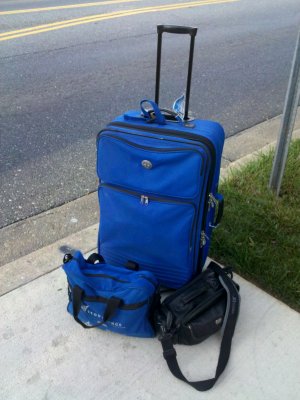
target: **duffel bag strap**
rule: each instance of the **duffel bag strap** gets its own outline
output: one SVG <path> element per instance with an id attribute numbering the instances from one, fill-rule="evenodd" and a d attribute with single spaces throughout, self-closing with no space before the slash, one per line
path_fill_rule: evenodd
<path id="1" fill-rule="evenodd" d="M 121 304 L 122 306 L 122 299 L 120 299 L 116 297 L 112 297 L 108 299 L 107 305 L 103 316 L 103 320 L 99 323 L 94 325 L 88 325 L 81 321 L 78 317 L 79 311 L 80 313 L 82 299 L 84 294 L 82 289 L 78 286 L 74 286 L 72 289 L 73 316 L 76 322 L 77 322 L 83 327 L 87 329 L 88 328 L 93 328 L 98 327 L 102 325 L 107 321 L 111 319 L 118 309 Z"/>
<path id="2" fill-rule="evenodd" d="M 176 352 L 173 345 L 171 333 L 166 333 L 161 339 L 164 357 L 172 374 L 179 379 L 187 383 L 199 391 L 206 391 L 213 387 L 215 383 L 224 370 L 229 359 L 233 334 L 234 334 L 235 327 L 238 316 L 240 299 L 236 286 L 229 276 L 223 270 L 219 265 L 214 262 L 211 262 L 208 267 L 214 271 L 218 276 L 227 293 L 227 305 L 222 330 L 222 338 L 217 366 L 216 370 L 215 377 L 210 379 L 192 382 L 187 380 L 185 376 L 182 373 L 177 361 Z"/>

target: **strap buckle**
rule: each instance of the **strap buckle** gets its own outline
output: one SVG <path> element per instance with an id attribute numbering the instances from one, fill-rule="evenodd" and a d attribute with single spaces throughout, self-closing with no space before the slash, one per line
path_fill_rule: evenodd
<path id="1" fill-rule="evenodd" d="M 171 327 L 173 319 L 171 312 L 168 310 L 166 313 L 166 318 L 159 323 L 159 334 L 158 338 L 161 342 L 162 339 L 170 336 L 172 339 L 171 328 Z"/>

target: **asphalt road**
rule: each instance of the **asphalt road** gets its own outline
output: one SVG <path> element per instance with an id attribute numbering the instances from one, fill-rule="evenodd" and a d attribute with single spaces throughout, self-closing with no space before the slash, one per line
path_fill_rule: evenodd
<path id="1" fill-rule="evenodd" d="M 190 8 L 177 8 L 184 0 L 114 2 L 95 6 L 44 10 L 9 14 L 5 11 L 21 10 L 89 3 L 82 0 L 49 0 L 20 1 L 0 1 L 0 115 L 1 155 L 0 228 L 82 196 L 97 189 L 97 179 L 95 171 L 95 140 L 97 132 L 114 117 L 128 109 L 137 107 L 141 98 L 154 98 L 154 87 L 156 44 L 156 25 L 161 23 L 195 26 L 199 28 L 196 42 L 191 104 L 191 111 L 200 118 L 217 120 L 224 125 L 227 135 L 231 135 L 281 113 L 300 19 L 300 0 L 269 0 L 255 1 L 247 0 L 201 5 Z M 166 34 L 164 45 L 161 104 L 168 107 L 184 91 L 188 51 L 187 38 Z M 153 11 L 107 19 L 101 14 L 134 10 L 151 6 Z M 170 4 L 170 10 L 153 10 L 153 8 Z M 97 15 L 92 21 L 77 19 Z M 60 29 L 54 24 L 61 22 Z M 47 25 L 42 28 L 34 28 L 41 25 Z M 77 21 L 63 23 L 72 19 Z"/>

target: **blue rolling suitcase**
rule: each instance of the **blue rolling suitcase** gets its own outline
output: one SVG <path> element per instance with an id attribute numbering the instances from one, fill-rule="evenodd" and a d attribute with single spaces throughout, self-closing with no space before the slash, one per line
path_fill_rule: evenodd
<path id="1" fill-rule="evenodd" d="M 218 123 L 204 120 L 193 120 L 188 118 L 189 99 L 191 82 L 194 44 L 197 28 L 160 25 L 158 29 L 158 41 L 155 102 L 145 100 L 141 102 L 141 110 L 130 111 L 118 117 L 99 133 L 97 140 L 97 171 L 99 178 L 100 224 L 98 243 L 99 252 L 109 264 L 124 265 L 152 271 L 162 286 L 178 289 L 202 269 L 208 253 L 213 228 L 220 222 L 223 209 L 223 198 L 218 192 L 218 185 L 221 157 L 224 141 L 224 130 Z M 159 108 L 159 92 L 162 36 L 163 32 L 189 34 L 191 39 L 184 117 L 180 120 L 174 113 Z M 151 109 L 145 107 L 150 104 Z"/>

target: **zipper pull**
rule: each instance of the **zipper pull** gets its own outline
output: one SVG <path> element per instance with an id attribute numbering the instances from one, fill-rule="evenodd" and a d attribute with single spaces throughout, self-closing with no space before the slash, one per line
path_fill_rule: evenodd
<path id="1" fill-rule="evenodd" d="M 205 246 L 207 242 L 207 240 L 210 238 L 206 235 L 205 231 L 201 231 L 200 242 L 200 246 L 201 248 Z"/>
<path id="2" fill-rule="evenodd" d="M 147 206 L 149 202 L 149 198 L 147 196 L 143 195 L 141 195 L 140 203 L 143 205 Z"/>
<path id="3" fill-rule="evenodd" d="M 208 201 L 209 209 L 212 208 L 213 208 L 218 205 L 218 202 L 214 195 L 211 193 L 209 193 L 209 199 Z"/>

